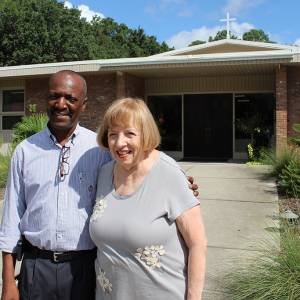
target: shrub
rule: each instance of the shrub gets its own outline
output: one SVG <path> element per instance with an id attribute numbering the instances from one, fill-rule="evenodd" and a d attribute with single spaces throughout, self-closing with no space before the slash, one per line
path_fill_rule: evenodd
<path id="1" fill-rule="evenodd" d="M 293 126 L 293 130 L 298 134 L 299 134 L 297 137 L 294 137 L 290 138 L 290 141 L 294 143 L 295 145 L 300 146 L 300 129 L 300 124 L 294 124 Z"/>
<path id="2" fill-rule="evenodd" d="M 247 300 L 251 299 L 260 300 L 284 300 L 282 299 L 293 300 L 300 299 L 300 240 L 298 234 L 290 228 L 286 227 L 284 231 L 281 235 L 280 250 L 278 247 L 278 241 L 268 241 L 261 253 L 247 262 L 240 264 L 238 268 L 225 277 L 227 287 L 232 295 L 231 299 L 236 300 Z"/>
<path id="3" fill-rule="evenodd" d="M 285 191 L 287 195 L 296 198 L 300 197 L 300 161 L 298 160 L 291 160 L 286 167 L 282 170 L 282 174 L 280 174 L 280 179 L 279 184 L 281 188 Z"/>
<path id="4" fill-rule="evenodd" d="M 47 124 L 48 118 L 45 114 L 35 114 L 23 117 L 21 122 L 17 123 L 15 127 L 13 128 L 12 149 L 5 154 L 0 153 L 0 187 L 5 187 L 6 183 L 7 176 L 9 168 L 11 157 L 12 152 L 19 143 L 30 136 L 42 130 Z M 1 147 L 1 141 L 0 144 Z"/>
<path id="5" fill-rule="evenodd" d="M 11 156 L 11 150 L 10 150 L 6 153 L 1 153 L 0 151 L 0 188 L 5 187 L 6 183 L 7 176 L 10 164 Z M 0 143 L 0 149 L 2 145 L 2 144 L 1 140 Z"/>
<path id="6" fill-rule="evenodd" d="M 43 114 L 33 114 L 29 116 L 23 116 L 22 121 L 16 124 L 13 130 L 12 145 L 13 149 L 22 141 L 27 138 L 36 133 L 42 130 L 47 125 L 48 119 L 47 115 Z"/>
<path id="7" fill-rule="evenodd" d="M 282 149 L 280 153 L 276 155 L 274 152 L 273 159 L 271 175 L 277 177 L 275 178 L 280 179 L 280 175 L 282 174 L 283 169 L 287 169 L 286 168 L 292 160 L 296 160 L 299 155 L 299 151 L 295 147 L 287 146 L 286 148 Z"/>
<path id="8" fill-rule="evenodd" d="M 275 150 L 270 149 L 263 147 L 262 147 L 259 152 L 259 156 L 258 160 L 261 164 L 266 165 L 273 165 L 276 156 L 275 155 Z"/>

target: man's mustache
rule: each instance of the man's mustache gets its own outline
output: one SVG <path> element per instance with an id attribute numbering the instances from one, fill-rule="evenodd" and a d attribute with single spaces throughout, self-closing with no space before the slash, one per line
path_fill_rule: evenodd
<path id="1" fill-rule="evenodd" d="M 63 110 L 51 109 L 50 112 L 52 114 L 54 114 L 66 116 L 72 116 L 72 113 L 68 110 L 67 109 Z"/>

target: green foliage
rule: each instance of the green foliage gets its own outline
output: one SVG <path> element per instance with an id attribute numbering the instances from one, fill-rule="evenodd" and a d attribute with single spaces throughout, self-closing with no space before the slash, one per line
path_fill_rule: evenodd
<path id="1" fill-rule="evenodd" d="M 95 55 L 104 58 L 134 57 L 147 56 L 171 50 L 165 42 L 159 44 L 154 36 L 147 36 L 142 28 L 134 29 L 130 29 L 124 23 L 119 24 L 110 18 L 103 18 L 95 17 L 92 22 L 92 30 L 94 38 L 96 42 L 94 46 Z"/>
<path id="2" fill-rule="evenodd" d="M 266 42 L 270 42 L 269 37 L 263 30 L 259 29 L 252 29 L 249 31 L 244 33 L 242 39 L 244 40 L 251 41 Z"/>
<path id="3" fill-rule="evenodd" d="M 294 137 L 290 138 L 290 141 L 299 147 L 300 147 L 300 129 L 300 124 L 294 124 L 293 126 L 293 130 L 298 134 L 299 134 L 297 137 Z"/>
<path id="4" fill-rule="evenodd" d="M 210 36 L 208 41 L 210 42 L 219 40 L 226 39 L 227 37 L 227 30 L 220 30 L 222 31 L 218 31 L 216 35 L 215 36 L 215 37 Z M 231 32 L 230 34 L 230 38 L 233 39 L 237 39 L 236 35 L 235 37 Z"/>
<path id="5" fill-rule="evenodd" d="M 248 157 L 249 161 L 253 161 L 255 160 L 253 146 L 250 144 L 247 145 L 247 149 Z"/>
<path id="6" fill-rule="evenodd" d="M 279 175 L 280 179 L 279 184 L 281 188 L 285 191 L 287 195 L 296 198 L 300 197 L 300 161 L 299 159 L 297 160 L 291 160 L 282 171 L 282 174 Z"/>
<path id="7" fill-rule="evenodd" d="M 193 46 L 203 44 L 207 43 L 205 42 L 207 41 L 200 40 L 195 40 L 188 45 L 189 46 Z"/>
<path id="8" fill-rule="evenodd" d="M 0 188 L 1 188 L 5 187 L 6 183 L 7 176 L 10 165 L 11 155 L 11 150 L 9 149 L 7 153 L 1 153 L 0 151 Z M 0 149 L 2 145 L 2 142 L 0 142 Z"/>
<path id="9" fill-rule="evenodd" d="M 280 179 L 280 175 L 282 174 L 284 169 L 288 166 L 291 161 L 293 161 L 297 160 L 298 152 L 296 148 L 288 146 L 289 147 L 284 148 L 279 152 L 276 155 L 274 152 L 272 167 L 271 175 L 277 177 L 275 178 Z"/>
<path id="10" fill-rule="evenodd" d="M 23 140 L 40 131 L 45 127 L 48 121 L 48 117 L 44 114 L 35 114 L 23 117 L 21 122 L 17 123 L 13 129 L 12 147 L 5 153 L 0 153 L 0 187 L 5 187 L 8 172 L 13 149 Z M 0 141 L 0 148 L 2 144 Z"/>
<path id="11" fill-rule="evenodd" d="M 274 161 L 275 157 L 275 152 L 274 150 L 263 147 L 262 147 L 259 152 L 258 162 L 259 160 L 260 164 L 267 165 L 272 165 Z"/>
<path id="12" fill-rule="evenodd" d="M 231 300 L 247 300 L 251 299 L 260 300 L 284 300 L 282 299 L 293 300 L 300 299 L 300 240 L 298 234 L 290 228 L 286 227 L 281 235 L 280 248 L 278 247 L 279 242 L 274 236 L 274 241 L 267 241 L 260 253 L 249 261 L 239 265 L 231 274 L 226 276 L 227 287 L 232 294 Z"/>
<path id="13" fill-rule="evenodd" d="M 3 0 L 0 6 L 0 64 L 3 66 L 42 63 L 61 61 L 69 61 L 86 59 L 90 59 L 90 46 L 88 42 L 90 34 L 90 27 L 85 20 L 80 18 L 80 12 L 75 9 L 66 9 L 63 4 L 53 0 Z"/>
<path id="14" fill-rule="evenodd" d="M 69 9 L 63 6 L 62 1 L 52 0 L 1 0 L 0 5 L 0 66 L 4 66 L 83 60 L 107 58 L 147 56 L 171 50 L 166 43 L 159 44 L 155 37 L 146 35 L 142 28 L 134 29 L 130 29 L 124 24 L 119 24 L 112 19 L 106 18 L 102 19 L 95 17 L 91 23 L 80 17 L 80 11 L 75 8 Z"/>
<path id="15" fill-rule="evenodd" d="M 23 117 L 21 122 L 17 123 L 13 129 L 13 132 L 12 143 L 14 149 L 20 142 L 34 134 L 42 130 L 46 125 L 48 121 L 48 117 L 44 114 L 32 114 L 34 115 L 25 116 Z"/>

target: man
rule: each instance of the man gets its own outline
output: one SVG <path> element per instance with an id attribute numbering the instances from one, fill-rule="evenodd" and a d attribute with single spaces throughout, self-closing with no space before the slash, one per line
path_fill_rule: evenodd
<path id="1" fill-rule="evenodd" d="M 85 110 L 87 102 L 87 89 L 85 80 L 78 74 L 72 71 L 61 71 L 51 76 L 49 82 L 49 92 L 47 102 L 47 111 L 49 120 L 47 128 L 27 139 L 18 145 L 13 155 L 6 190 L 3 216 L 0 232 L 0 248 L 3 252 L 3 275 L 2 300 L 13 299 L 38 299 L 42 300 L 67 299 L 78 300 L 76 299 L 94 300 L 95 281 L 94 262 L 95 254 L 94 245 L 90 238 L 88 230 L 88 221 L 91 214 L 95 198 L 97 175 L 100 167 L 110 159 L 109 153 L 99 149 L 96 143 L 96 133 L 79 126 L 78 121 L 81 112 Z M 14 270 L 16 246 L 21 235 L 24 236 L 23 244 L 24 254 L 20 275 L 18 289 L 14 277 Z"/>

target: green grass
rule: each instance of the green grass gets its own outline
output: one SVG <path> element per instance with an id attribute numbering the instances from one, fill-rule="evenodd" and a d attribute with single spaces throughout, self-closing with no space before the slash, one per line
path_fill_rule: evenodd
<path id="1" fill-rule="evenodd" d="M 300 246 L 299 231 L 287 226 L 283 226 L 284 230 L 281 234 L 280 243 L 280 251 L 278 248 L 279 241 L 274 240 L 273 243 L 268 240 L 260 253 L 249 261 L 242 264 L 236 270 L 226 277 L 226 286 L 232 294 L 232 300 L 293 300 L 300 299 Z"/>
<path id="2" fill-rule="evenodd" d="M 6 154 L 1 154 L 0 152 L 0 188 L 5 187 L 6 183 L 7 176 L 10 164 L 11 157 L 11 153 L 10 152 Z"/>

